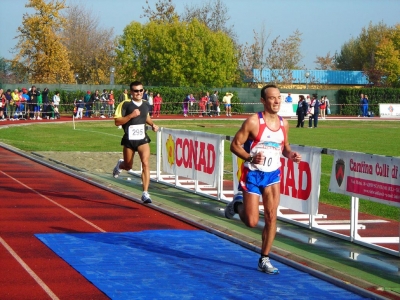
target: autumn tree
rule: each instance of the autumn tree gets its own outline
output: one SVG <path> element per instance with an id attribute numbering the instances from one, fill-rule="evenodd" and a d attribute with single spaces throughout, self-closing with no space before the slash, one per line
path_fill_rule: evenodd
<path id="1" fill-rule="evenodd" d="M 207 2 L 203 2 L 201 6 L 199 5 L 185 5 L 184 9 L 184 13 L 181 15 L 180 20 L 186 22 L 190 22 L 195 18 L 199 21 L 203 23 L 214 32 L 220 31 L 224 32 L 228 35 L 235 41 L 237 37 L 233 26 L 229 26 L 227 25 L 230 18 L 229 11 L 228 7 L 224 4 L 222 0 L 210 0 Z"/>
<path id="2" fill-rule="evenodd" d="M 255 69 L 259 70 L 261 76 L 264 69 L 267 68 L 267 64 L 266 60 L 267 54 L 267 42 L 271 33 L 266 34 L 266 30 L 265 23 L 263 23 L 260 32 L 253 31 L 254 35 L 253 43 L 251 44 L 246 43 L 245 45 L 241 46 L 241 50 L 239 58 L 240 60 L 240 69 L 245 79 L 249 80 L 255 84 L 265 84 L 265 78 L 259 77 L 254 77 L 253 70 Z"/>
<path id="3" fill-rule="evenodd" d="M 114 65 L 114 61 L 116 42 L 115 44 L 113 29 L 104 29 L 100 28 L 99 17 L 93 14 L 93 12 L 88 10 L 82 5 L 73 5 L 66 9 L 65 17 L 66 23 L 62 35 L 64 43 L 69 52 L 69 56 L 73 72 L 79 74 L 78 83 L 93 84 L 109 83 L 110 67 Z"/>
<path id="4" fill-rule="evenodd" d="M 325 55 L 327 56 L 317 56 L 315 61 L 313 62 L 317 65 L 316 69 L 319 70 L 336 70 L 335 59 L 335 55 L 330 55 L 330 52 L 329 52 Z"/>
<path id="5" fill-rule="evenodd" d="M 143 11 L 143 15 L 140 16 L 149 19 L 149 21 L 153 21 L 163 23 L 170 23 L 174 21 L 174 19 L 179 19 L 179 17 L 175 10 L 175 6 L 172 2 L 172 0 L 159 0 L 155 3 L 155 7 L 154 9 L 149 5 L 149 1 L 147 0 L 146 1 L 146 3 L 147 7 L 142 7 Z"/>
<path id="6" fill-rule="evenodd" d="M 266 65 L 271 71 L 271 81 L 275 83 L 279 83 L 277 82 L 288 84 L 293 83 L 292 70 L 297 69 L 301 69 L 300 63 L 302 59 L 300 48 L 302 39 L 301 38 L 302 33 L 297 30 L 286 39 L 280 40 L 279 36 L 274 39 L 271 43 L 271 46 L 268 50 L 268 54 L 266 58 Z"/>
<path id="7" fill-rule="evenodd" d="M 173 86 L 222 86 L 231 85 L 237 78 L 237 55 L 233 42 L 229 36 L 222 32 L 214 32 L 195 18 L 191 23 L 181 22 L 175 20 L 167 26 L 159 22 L 150 22 L 144 25 L 134 21 L 125 28 L 123 34 L 119 39 L 116 62 L 118 66 L 118 79 L 126 83 L 134 77 L 149 85 L 167 84 Z"/>
<path id="8" fill-rule="evenodd" d="M 338 70 L 362 70 L 374 67 L 375 63 L 375 54 L 378 46 L 382 39 L 390 32 L 390 28 L 382 22 L 374 26 L 371 22 L 368 27 L 363 27 L 359 36 L 355 38 L 351 38 L 349 42 L 346 43 L 342 46 L 341 51 L 337 57 L 336 61 Z"/>
<path id="9" fill-rule="evenodd" d="M 398 87 L 400 82 L 400 48 L 396 46 L 392 40 L 384 38 L 378 46 L 376 53 L 376 69 L 380 72 L 382 82 L 385 86 L 389 86 Z"/>
<path id="10" fill-rule="evenodd" d="M 73 75 L 70 69 L 69 54 L 60 35 L 61 31 L 66 20 L 60 14 L 65 7 L 65 0 L 51 1 L 47 3 L 43 0 L 29 0 L 25 7 L 32 8 L 36 11 L 30 15 L 26 13 L 23 16 L 22 25 L 17 29 L 20 33 L 18 36 L 18 42 L 15 48 L 17 53 L 13 60 L 13 66 L 17 66 L 19 63 L 25 66 L 25 74 L 30 74 L 30 81 L 38 83 L 57 83 L 55 82 L 69 83 L 73 82 Z"/>
<path id="11" fill-rule="evenodd" d="M 368 27 L 364 27 L 358 37 L 350 39 L 351 40 L 343 45 L 339 54 L 336 59 L 336 65 L 339 70 L 362 70 L 368 78 L 370 82 L 374 83 L 375 87 L 381 85 L 381 79 L 384 72 L 377 68 L 377 62 L 376 57 L 379 46 L 385 38 L 389 38 L 393 29 L 389 27 L 382 22 L 374 26 L 371 22 Z M 381 59 L 383 53 L 389 53 L 381 50 Z"/>

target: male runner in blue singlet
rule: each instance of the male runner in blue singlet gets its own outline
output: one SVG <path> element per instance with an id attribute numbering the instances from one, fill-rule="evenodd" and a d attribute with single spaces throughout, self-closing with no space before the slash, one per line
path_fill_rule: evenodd
<path id="1" fill-rule="evenodd" d="M 247 227 L 256 227 L 259 220 L 259 201 L 261 195 L 264 208 L 264 219 L 265 223 L 262 235 L 261 255 L 258 265 L 258 270 L 270 274 L 279 274 L 278 269 L 272 266 L 268 256 L 276 233 L 277 210 L 280 199 L 280 170 L 281 164 L 280 160 L 281 154 L 297 163 L 301 162 L 301 154 L 291 151 L 288 139 L 288 133 L 289 127 L 288 122 L 278 115 L 281 103 L 281 97 L 279 89 L 274 85 L 267 85 L 261 89 L 261 101 L 265 110 L 252 115 L 246 119 L 232 141 L 230 151 L 245 161 L 242 167 L 239 183 L 239 190 L 242 195 L 235 195 L 233 201 L 228 204 L 225 210 L 225 217 L 232 218 L 237 212 Z"/>
<path id="2" fill-rule="evenodd" d="M 114 119 L 116 127 L 122 125 L 124 132 L 121 142 L 123 149 L 123 158 L 118 161 L 113 171 L 113 176 L 116 178 L 120 175 L 121 169 L 129 171 L 132 167 L 135 153 L 138 152 L 141 160 L 142 168 L 142 175 L 143 191 L 141 199 L 144 203 L 152 203 L 148 190 L 150 181 L 150 168 L 149 164 L 150 152 L 150 139 L 146 132 L 146 123 L 151 126 L 153 131 L 158 131 L 158 126 L 154 124 L 154 123 L 149 115 L 149 107 L 144 99 L 142 99 L 144 90 L 142 83 L 138 81 L 135 81 L 130 84 L 130 89 L 132 100 L 125 100 L 119 104 L 115 112 Z"/>

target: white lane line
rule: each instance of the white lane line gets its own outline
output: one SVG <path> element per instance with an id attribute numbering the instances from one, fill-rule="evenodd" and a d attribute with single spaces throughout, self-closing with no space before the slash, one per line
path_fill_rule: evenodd
<path id="1" fill-rule="evenodd" d="M 52 299 L 59 299 L 51 290 L 36 274 L 17 254 L 0 236 L 0 242 L 8 251 L 18 262 L 39 285 Z M 32 191 L 42 197 L 54 204 L 65 210 L 86 223 L 93 227 L 101 232 L 107 232 L 89 221 L 67 208 L 49 198 L 33 189 L 15 178 L 7 174 L 0 170 L 1 173 L 28 189 Z"/>
<path id="2" fill-rule="evenodd" d="M 21 185 L 35 193 L 54 204 L 65 210 L 76 217 L 93 227 L 101 232 L 106 232 L 106 231 L 89 221 L 84 218 L 76 213 L 60 204 L 46 196 L 42 194 L 28 186 L 21 182 L 15 178 L 7 174 L 0 170 L 1 173 L 13 180 L 17 182 Z"/>
<path id="3" fill-rule="evenodd" d="M 52 291 L 40 278 L 17 254 L 4 240 L 4 239 L 0 237 L 0 242 L 8 251 L 18 262 L 26 271 L 39 285 L 49 296 L 52 299 L 59 299 Z"/>

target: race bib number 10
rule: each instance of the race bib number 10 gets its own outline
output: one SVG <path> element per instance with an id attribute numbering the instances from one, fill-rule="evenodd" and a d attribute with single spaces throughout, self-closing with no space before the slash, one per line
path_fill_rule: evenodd
<path id="1" fill-rule="evenodd" d="M 129 128 L 129 140 L 140 140 L 145 138 L 145 125 L 143 124 L 139 124 L 141 125 L 130 125 Z"/>

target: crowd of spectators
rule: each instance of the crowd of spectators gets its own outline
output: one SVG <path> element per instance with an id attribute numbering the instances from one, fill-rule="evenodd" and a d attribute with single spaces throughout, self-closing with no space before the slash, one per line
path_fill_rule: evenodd
<path id="1" fill-rule="evenodd" d="M 48 88 L 41 89 L 34 86 L 28 89 L 26 88 L 16 89 L 12 91 L 9 89 L 5 91 L 0 88 L 0 121 L 8 120 L 13 121 L 24 120 L 28 119 L 33 120 L 38 120 L 47 119 L 51 120 L 60 118 L 60 113 L 59 108 L 62 101 L 59 90 L 54 92 L 54 96 L 50 98 Z M 104 90 L 101 95 L 97 89 L 93 94 L 87 90 L 87 94 L 74 102 L 74 116 L 79 111 L 78 117 L 81 118 L 85 117 L 90 118 L 94 117 L 105 118 L 112 118 L 114 114 L 115 102 L 113 91 Z M 122 95 L 127 95 L 126 89 Z"/>

